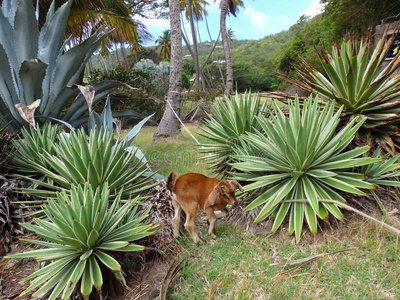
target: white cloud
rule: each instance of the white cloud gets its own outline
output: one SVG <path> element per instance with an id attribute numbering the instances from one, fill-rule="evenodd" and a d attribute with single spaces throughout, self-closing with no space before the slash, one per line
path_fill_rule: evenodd
<path id="1" fill-rule="evenodd" d="M 170 19 L 154 19 L 140 18 L 136 18 L 147 27 L 150 28 L 155 28 L 164 29 L 164 28 L 168 29 L 170 25 L 169 20 Z"/>
<path id="2" fill-rule="evenodd" d="M 220 9 L 219 10 L 219 5 L 220 1 L 212 2 L 214 1 L 208 1 L 209 5 L 206 6 L 206 9 L 209 14 L 215 13 L 219 13 Z"/>
<path id="3" fill-rule="evenodd" d="M 290 18 L 286 16 L 280 16 L 276 19 L 278 19 L 278 21 L 282 26 L 283 27 L 288 28 L 292 25 L 293 25 L 292 19 L 291 21 Z"/>
<path id="4" fill-rule="evenodd" d="M 256 28 L 262 28 L 266 27 L 269 21 L 269 17 L 266 15 L 260 12 L 256 12 L 254 8 L 250 6 L 249 6 L 245 8 L 244 14 L 250 21 L 252 25 Z"/>
<path id="5" fill-rule="evenodd" d="M 251 32 L 247 32 L 250 38 L 256 38 L 253 36 L 264 36 L 285 30 L 293 24 L 293 20 L 286 16 L 280 15 L 268 15 L 261 12 L 257 12 L 252 6 L 247 6 L 244 11 L 243 15 L 251 25 Z M 247 34 L 239 29 L 237 33 Z M 247 30 L 250 28 L 246 28 Z"/>
<path id="6" fill-rule="evenodd" d="M 320 3 L 320 0 L 313 0 L 313 1 L 309 7 L 305 10 L 299 14 L 299 16 L 306 15 L 310 17 L 313 17 L 317 15 L 322 13 L 324 8 L 325 4 Z"/>

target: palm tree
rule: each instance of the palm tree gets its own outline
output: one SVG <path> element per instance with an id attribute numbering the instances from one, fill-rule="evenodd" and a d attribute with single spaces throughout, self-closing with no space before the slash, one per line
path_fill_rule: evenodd
<path id="1" fill-rule="evenodd" d="M 225 58 L 226 63 L 226 82 L 224 94 L 225 96 L 230 97 L 233 89 L 233 71 L 228 34 L 226 26 L 226 17 L 231 14 L 236 17 L 236 14 L 238 10 L 239 6 L 245 7 L 242 0 L 221 0 L 220 3 L 221 14 L 220 17 L 220 27 Z"/>
<path id="2" fill-rule="evenodd" d="M 179 0 L 169 0 L 170 18 L 171 44 L 170 77 L 169 75 L 169 88 L 166 109 L 162 118 L 154 134 L 153 139 L 155 140 L 180 134 L 181 125 L 175 114 L 175 112 L 179 118 L 180 113 L 180 109 L 181 95 L 180 97 L 182 82 L 182 40 Z"/>
<path id="3" fill-rule="evenodd" d="M 197 40 L 197 33 L 195 25 L 195 21 L 200 21 L 204 18 L 202 17 L 207 15 L 207 12 L 205 8 L 208 4 L 207 0 L 181 0 L 180 6 L 185 8 L 185 15 L 186 19 L 190 22 L 193 44 L 193 53 L 192 55 L 194 60 L 196 73 L 195 81 L 197 90 L 200 86 L 200 82 L 201 72 L 199 61 L 198 47 Z M 189 49 L 189 45 L 188 46 Z"/>
<path id="4" fill-rule="evenodd" d="M 85 40 L 98 30 L 107 31 L 113 30 L 113 33 L 105 40 L 101 44 L 100 54 L 108 53 L 113 45 L 121 45 L 121 49 L 127 44 L 131 47 L 131 51 L 141 49 L 144 41 L 150 39 L 151 37 L 144 24 L 137 20 L 134 20 L 132 11 L 138 12 L 134 10 L 133 4 L 128 5 L 125 0 L 73 0 L 72 3 L 65 33 L 66 37 L 71 37 L 70 42 L 72 46 L 79 44 Z M 39 25 L 42 26 L 45 21 L 47 13 L 53 1 L 53 0 L 39 0 Z M 66 0 L 55 0 L 55 10 L 65 3 Z M 84 71 L 82 71 L 77 83 L 82 84 L 84 75 Z M 32 0 L 35 6 L 38 0 Z M 126 63 L 126 57 L 123 57 L 123 62 Z M 124 56 L 125 51 L 121 50 Z M 145 0 L 148 2 L 153 0 Z"/>
<path id="5" fill-rule="evenodd" d="M 152 38 L 144 25 L 140 21 L 132 19 L 132 7 L 127 5 L 124 0 L 113 0 L 109 1 L 99 0 L 74 0 L 72 4 L 66 31 L 66 36 L 71 36 L 73 44 L 78 44 L 84 40 L 97 30 L 107 30 L 114 29 L 113 34 L 107 39 L 107 43 L 103 45 L 103 50 L 107 49 L 112 43 L 126 43 L 132 46 L 140 43 L 144 40 Z M 43 25 L 46 17 L 46 13 L 49 9 L 53 0 L 39 0 L 39 14 L 40 24 Z M 66 0 L 55 0 L 55 7 L 57 10 Z M 31 1 L 36 5 L 36 0 Z"/>
<path id="6" fill-rule="evenodd" d="M 156 45 L 155 50 L 157 51 L 159 48 L 159 54 L 160 58 L 165 59 L 170 59 L 171 55 L 171 31 L 169 30 L 165 30 L 161 36 L 155 41 Z"/>
<path id="7" fill-rule="evenodd" d="M 234 31 L 230 28 L 228 28 L 227 31 L 228 41 L 231 42 L 235 40 L 236 38 Z"/>

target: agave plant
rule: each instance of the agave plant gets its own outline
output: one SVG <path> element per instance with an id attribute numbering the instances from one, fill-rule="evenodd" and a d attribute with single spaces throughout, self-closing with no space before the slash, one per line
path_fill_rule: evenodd
<path id="1" fill-rule="evenodd" d="M 34 170 L 43 175 L 46 179 L 40 180 L 29 177 L 24 178 L 33 181 L 36 185 L 45 189 L 35 188 L 25 189 L 21 190 L 31 195 L 35 195 L 41 197 L 54 197 L 56 191 L 64 190 L 69 190 L 72 184 L 82 184 L 87 182 L 91 185 L 93 189 L 108 184 L 111 198 L 116 197 L 120 189 L 124 187 L 123 199 L 128 199 L 150 188 L 151 176 L 153 174 L 146 163 L 135 155 L 135 151 L 126 151 L 127 146 L 126 142 L 117 141 L 114 145 L 113 135 L 102 127 L 99 129 L 96 128 L 91 131 L 88 139 L 83 128 L 79 130 L 75 130 L 68 134 L 63 132 L 58 135 L 58 143 L 53 144 L 54 150 L 54 155 L 43 149 L 41 156 L 43 163 L 30 158 L 26 159 Z"/>
<path id="2" fill-rule="evenodd" d="M 371 157 L 374 158 L 380 158 L 383 160 L 372 164 L 363 166 L 360 171 L 360 172 L 366 176 L 366 181 L 372 183 L 378 187 L 377 191 L 385 192 L 389 191 L 388 196 L 397 194 L 397 191 L 393 191 L 393 187 L 400 187 L 400 183 L 399 179 L 400 173 L 400 165 L 399 161 L 400 157 L 400 154 L 392 156 L 390 152 L 383 155 L 380 147 L 378 146 L 372 154 Z M 383 215 L 386 215 L 386 210 L 380 198 L 377 194 L 375 190 L 371 191 L 372 196 L 378 204 L 381 210 Z"/>
<path id="3" fill-rule="evenodd" d="M 290 82 L 312 93 L 318 94 L 323 101 L 335 101 L 338 107 L 343 105 L 343 113 L 341 117 L 345 123 L 359 116 L 367 118 L 357 135 L 364 140 L 370 135 L 385 148 L 394 152 L 395 145 L 391 138 L 400 141 L 397 127 L 400 120 L 400 76 L 393 76 L 395 71 L 400 65 L 400 55 L 396 56 L 385 66 L 387 56 L 395 36 L 394 33 L 388 41 L 380 39 L 372 52 L 370 35 L 364 41 L 358 42 L 354 37 L 344 39 L 341 44 L 333 47 L 331 53 L 326 49 L 317 52 L 326 76 L 318 71 L 299 56 L 296 60 L 305 71 L 298 70 L 301 80 L 292 79 L 281 75 Z"/>
<path id="4" fill-rule="evenodd" d="M 372 153 L 371 157 L 376 158 L 380 157 L 382 160 L 382 162 L 378 162 L 368 165 L 363 166 L 360 171 L 360 172 L 366 176 L 366 181 L 367 181 L 378 186 L 378 191 L 389 192 L 386 196 L 395 195 L 399 193 L 392 188 L 395 187 L 400 187 L 400 183 L 399 179 L 400 173 L 400 165 L 399 161 L 400 157 L 400 154 L 395 155 L 393 156 L 389 153 L 382 155 L 381 147 L 377 147 L 373 153 Z M 381 210 L 383 215 L 386 215 L 386 210 L 380 198 L 375 191 L 371 191 L 372 196 L 378 204 Z M 387 186 L 391 187 L 388 190 Z"/>
<path id="5" fill-rule="evenodd" d="M 44 157 L 45 153 L 52 155 L 56 155 L 54 144 L 58 142 L 59 134 L 64 134 L 59 126 L 48 123 L 39 128 L 39 126 L 26 128 L 21 128 L 21 138 L 13 141 L 16 150 L 14 155 L 11 166 L 23 174 L 28 174 L 32 176 L 43 174 L 32 166 L 32 161 L 40 165 L 46 169 L 52 168 L 46 161 Z M 94 129 L 103 127 L 110 135 L 113 135 L 113 121 L 110 103 L 108 98 L 102 114 L 100 115 L 94 111 L 91 111 L 89 116 L 88 127 L 89 132 Z M 138 159 L 147 165 L 147 161 L 142 151 L 135 146 L 131 146 L 133 140 L 143 126 L 154 114 L 153 114 L 142 119 L 139 123 L 134 126 L 122 141 L 125 146 L 125 151 L 133 152 Z M 61 122 L 72 130 L 76 130 L 69 123 Z M 153 176 L 159 176 L 157 173 Z M 98 137 L 91 136 L 97 139 Z"/>
<path id="6" fill-rule="evenodd" d="M 241 137 L 243 150 L 239 146 L 233 158 L 240 162 L 232 163 L 235 170 L 234 179 L 250 182 L 243 188 L 254 198 L 245 210 L 249 210 L 264 205 L 255 221 L 259 222 L 271 215 L 275 217 L 272 231 L 276 231 L 289 212 L 289 231 L 291 235 L 295 231 L 296 241 L 300 240 L 304 217 L 313 233 L 317 231 L 317 216 L 323 219 L 330 213 L 338 219 L 342 219 L 342 215 L 337 205 L 325 200 L 336 200 L 344 203 L 345 199 L 337 191 L 342 191 L 362 195 L 366 194 L 360 189 L 372 189 L 374 185 L 364 180 L 364 175 L 352 172 L 352 168 L 369 164 L 381 160 L 378 158 L 358 157 L 369 150 L 369 146 L 359 147 L 345 151 L 357 131 L 362 126 L 364 119 L 357 123 L 354 119 L 337 132 L 341 108 L 335 113 L 334 104 L 327 103 L 322 111 L 318 106 L 318 100 L 310 98 L 304 102 L 302 111 L 297 96 L 294 104 L 289 102 L 289 117 L 285 116 L 281 109 L 274 103 L 275 114 L 268 119 L 259 116 L 257 119 L 263 131 L 251 133 Z"/>
<path id="7" fill-rule="evenodd" d="M 59 130 L 58 126 L 47 123 L 40 129 L 38 124 L 35 129 L 31 126 L 28 128 L 21 128 L 21 139 L 15 139 L 13 142 L 16 150 L 15 155 L 12 160 L 12 166 L 19 172 L 23 174 L 38 174 L 37 170 L 32 169 L 30 161 L 33 161 L 41 165 L 45 168 L 51 168 L 44 159 L 43 154 L 46 152 L 52 155 L 56 154 L 54 145 L 57 140 Z"/>
<path id="8" fill-rule="evenodd" d="M 201 145 L 199 150 L 207 155 L 203 158 L 209 162 L 212 169 L 219 174 L 225 177 L 231 169 L 229 165 L 232 161 L 232 154 L 234 154 L 234 147 L 239 144 L 239 139 L 245 132 L 254 132 L 260 129 L 259 123 L 256 118 L 259 115 L 265 115 L 267 110 L 266 103 L 262 104 L 259 95 L 252 96 L 250 92 L 242 95 L 238 95 L 234 98 L 230 99 L 226 97 L 224 100 L 217 100 L 213 105 L 209 119 L 205 121 L 206 129 L 201 128 L 204 132 L 200 134 L 210 140 L 210 143 Z"/>
<path id="9" fill-rule="evenodd" d="M 33 296 L 39 296 L 51 291 L 50 296 L 46 299 L 56 299 L 61 293 L 61 299 L 68 299 L 74 292 L 76 287 L 80 287 L 81 294 L 87 299 L 94 287 L 100 292 L 103 285 L 103 277 L 105 270 L 113 272 L 117 278 L 124 280 L 120 263 L 110 254 L 116 251 L 133 252 L 145 250 L 143 246 L 132 243 L 137 240 L 154 234 L 155 226 L 141 224 L 148 214 L 149 209 L 140 216 L 136 213 L 138 205 L 137 199 L 127 202 L 121 206 L 121 190 L 109 208 L 109 189 L 107 184 L 100 188 L 96 188 L 95 193 L 89 184 L 72 186 L 70 195 L 64 191 L 57 194 L 57 199 L 51 200 L 42 207 L 48 219 L 35 219 L 36 225 L 28 223 L 21 224 L 26 228 L 36 233 L 42 239 L 24 239 L 25 242 L 43 246 L 43 249 L 7 256 L 7 258 L 34 258 L 45 265 L 23 280 L 30 281 L 30 285 L 23 293 L 27 293 L 40 287 Z"/>
<path id="10" fill-rule="evenodd" d="M 27 108 L 37 100 L 41 100 L 39 106 L 36 110 L 40 123 L 45 122 L 47 117 L 59 118 L 73 125 L 81 122 L 81 118 L 87 111 L 83 104 L 85 100 L 83 95 L 79 95 L 79 89 L 74 85 L 92 54 L 110 33 L 97 32 L 82 43 L 74 47 L 67 47 L 68 41 L 64 41 L 64 33 L 72 0 L 68 1 L 55 12 L 55 5 L 54 0 L 49 10 L 46 20 L 40 31 L 34 8 L 31 0 L 3 0 L 0 12 L 0 65 L 0 118 L 4 117 L 4 123 L 10 122 L 10 129 L 15 131 L 26 125 L 17 108 Z M 95 103 L 112 89 L 122 84 L 115 81 L 105 81 L 92 86 L 96 92 Z M 67 104 L 76 97 L 74 103 L 67 108 Z"/>
<path id="11" fill-rule="evenodd" d="M 392 179 L 400 176 L 400 165 L 399 161 L 400 157 L 400 153 L 390 158 L 390 152 L 383 155 L 380 147 L 378 147 L 371 156 L 373 158 L 380 158 L 383 160 L 369 165 L 364 165 L 361 169 L 361 173 L 367 177 L 367 181 L 373 184 L 381 186 L 383 185 L 388 186 L 400 186 L 400 181 Z"/>

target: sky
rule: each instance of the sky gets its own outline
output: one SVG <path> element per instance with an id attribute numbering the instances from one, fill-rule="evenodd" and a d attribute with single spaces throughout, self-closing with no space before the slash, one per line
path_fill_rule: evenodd
<path id="1" fill-rule="evenodd" d="M 321 12 L 322 6 L 319 0 L 286 0 L 281 2 L 278 0 L 243 0 L 244 7 L 240 7 L 236 19 L 233 15 L 228 16 L 226 22 L 228 28 L 233 29 L 236 39 L 240 40 L 249 39 L 257 40 L 269 35 L 277 33 L 287 29 L 292 25 L 296 23 L 300 16 L 307 15 L 312 17 Z M 218 37 L 220 13 L 219 6 L 219 1 L 208 0 L 209 4 L 206 8 L 208 13 L 207 20 L 212 39 L 214 40 Z M 161 36 L 163 31 L 169 29 L 169 20 L 141 19 L 140 21 L 144 23 L 147 27 L 154 40 L 147 42 L 146 45 L 151 46 L 158 37 Z M 200 34 L 202 42 L 210 40 L 206 25 L 203 20 L 199 25 Z M 188 35 L 190 36 L 190 26 L 186 22 L 185 28 Z"/>

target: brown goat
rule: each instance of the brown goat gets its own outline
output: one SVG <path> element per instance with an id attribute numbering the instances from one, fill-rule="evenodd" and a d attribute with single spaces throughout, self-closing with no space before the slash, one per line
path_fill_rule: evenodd
<path id="1" fill-rule="evenodd" d="M 216 238 L 215 231 L 215 225 L 217 217 L 213 211 L 219 210 L 223 213 L 218 217 L 223 217 L 227 215 L 226 204 L 236 205 L 237 201 L 234 194 L 236 189 L 243 190 L 240 184 L 235 180 L 227 180 L 221 181 L 215 178 L 210 178 L 200 174 L 194 173 L 190 173 L 178 176 L 174 170 L 167 176 L 167 188 L 171 193 L 175 214 L 172 221 L 174 234 L 178 238 L 179 232 L 182 208 L 186 214 L 186 220 L 185 227 L 190 234 L 195 243 L 203 243 L 195 228 L 195 218 L 199 209 L 204 209 L 207 215 L 210 225 L 208 233 L 214 238 Z"/>

